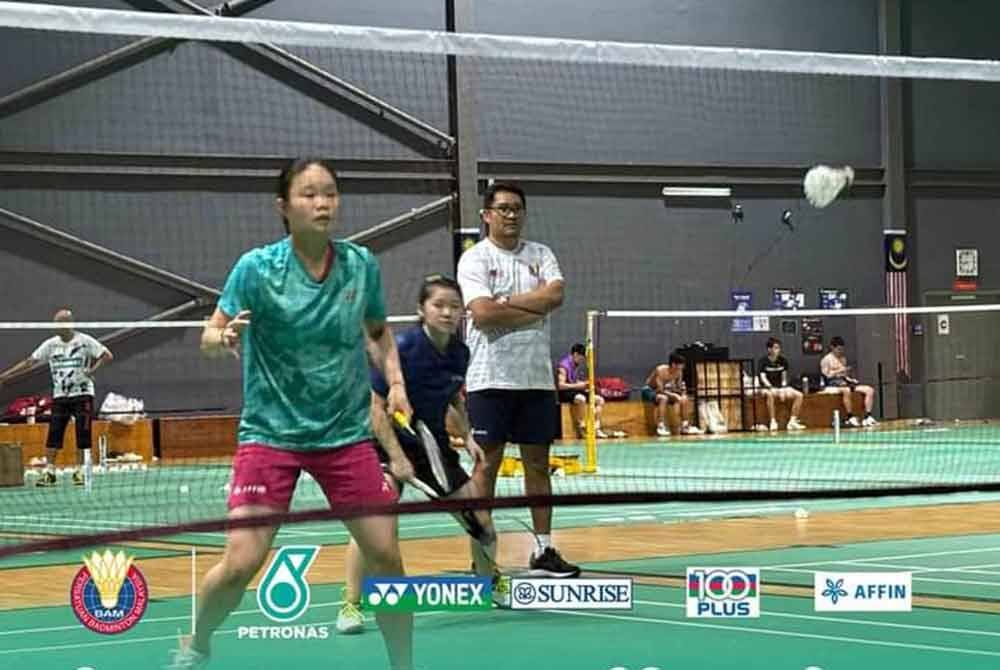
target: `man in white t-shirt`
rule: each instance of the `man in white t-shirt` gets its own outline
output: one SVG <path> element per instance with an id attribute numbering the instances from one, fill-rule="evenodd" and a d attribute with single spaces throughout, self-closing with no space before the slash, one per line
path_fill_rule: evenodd
<path id="1" fill-rule="evenodd" d="M 563 302 L 564 281 L 556 257 L 546 245 L 520 239 L 526 216 L 526 200 L 523 190 L 515 184 L 497 182 L 487 188 L 481 215 L 489 236 L 462 254 L 458 267 L 458 280 L 470 315 L 466 340 L 471 356 L 466 378 L 469 413 L 475 438 L 486 454 L 485 466 L 478 471 L 483 491 L 493 492 L 506 443 L 517 443 L 525 470 L 525 495 L 550 495 L 549 450 L 559 415 L 551 359 L 549 314 Z M 565 561 L 551 544 L 551 506 L 536 506 L 531 509 L 534 529 L 538 541 L 529 563 L 534 575 L 558 577 L 577 577 L 580 568 Z"/>
<path id="2" fill-rule="evenodd" d="M 46 444 L 47 468 L 37 482 L 37 486 L 48 487 L 56 484 L 54 465 L 58 450 L 62 448 L 64 435 L 70 419 L 74 418 L 77 444 L 77 465 L 83 464 L 83 453 L 91 448 L 91 425 L 94 409 L 94 387 L 93 374 L 102 365 L 112 360 L 113 356 L 109 349 L 90 335 L 76 332 L 72 327 L 73 315 L 69 309 L 61 309 L 55 315 L 53 320 L 66 325 L 57 329 L 57 335 L 46 340 L 29 356 L 0 375 L 0 386 L 9 378 L 41 362 L 48 363 L 52 379 L 53 407 Z M 74 485 L 81 485 L 85 482 L 78 468 L 72 475 Z"/>

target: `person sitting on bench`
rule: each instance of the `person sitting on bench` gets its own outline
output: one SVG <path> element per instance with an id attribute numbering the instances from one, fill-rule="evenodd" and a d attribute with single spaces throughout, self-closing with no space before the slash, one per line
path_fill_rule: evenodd
<path id="1" fill-rule="evenodd" d="M 686 359 L 675 352 L 669 356 L 668 363 L 655 366 L 648 376 L 641 392 L 643 400 L 654 404 L 656 408 L 657 435 L 663 437 L 670 435 L 667 421 L 669 412 L 672 418 L 671 425 L 680 425 L 680 433 L 685 435 L 702 433 L 701 429 L 690 425 L 687 417 L 690 413 L 690 400 L 687 395 L 683 375 Z"/>
<path id="2" fill-rule="evenodd" d="M 572 346 L 570 352 L 559 360 L 556 367 L 558 396 L 560 403 L 570 404 L 571 414 L 577 437 L 582 439 L 585 434 L 585 413 L 589 398 L 588 383 L 585 372 L 585 348 L 583 344 L 577 343 Z M 601 414 L 605 400 L 599 395 L 595 395 L 595 420 L 596 436 L 603 439 L 609 436 L 601 428 Z"/>
<path id="3" fill-rule="evenodd" d="M 848 365 L 845 350 L 845 343 L 842 337 L 836 336 L 831 339 L 830 346 L 830 352 L 823 357 L 820 365 L 821 373 L 825 382 L 825 393 L 842 393 L 846 416 L 845 425 L 849 427 L 872 427 L 878 425 L 871 413 L 874 400 L 874 389 L 870 386 L 861 384 L 857 379 L 852 376 L 852 368 Z M 852 394 L 855 390 L 863 394 L 865 417 L 861 422 L 853 415 Z"/>
<path id="4" fill-rule="evenodd" d="M 788 373 L 789 367 L 787 359 L 781 355 L 781 344 L 778 339 L 772 337 L 767 340 L 767 355 L 761 358 L 758 364 L 759 375 L 769 414 L 769 429 L 772 433 L 778 430 L 775 407 L 776 401 L 787 402 L 791 403 L 790 417 L 786 427 L 788 431 L 802 430 L 806 428 L 798 419 L 803 404 L 803 393 L 788 385 Z"/>

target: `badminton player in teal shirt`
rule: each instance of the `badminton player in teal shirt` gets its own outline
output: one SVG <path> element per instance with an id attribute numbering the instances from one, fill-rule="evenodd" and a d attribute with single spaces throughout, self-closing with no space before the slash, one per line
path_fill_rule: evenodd
<path id="1" fill-rule="evenodd" d="M 320 159 L 298 159 L 288 166 L 279 177 L 277 205 L 289 235 L 280 241 L 245 253 L 230 272 L 216 310 L 202 333 L 201 349 L 209 356 L 233 353 L 241 359 L 244 396 L 228 503 L 231 519 L 287 511 L 301 470 L 309 473 L 322 488 L 332 507 L 395 502 L 396 494 L 385 482 L 371 436 L 368 352 L 389 381 L 387 401 L 390 411 L 411 415 L 394 338 L 386 325 L 380 273 L 376 259 L 367 249 L 344 241 L 330 242 L 329 235 L 341 202 L 334 169 Z M 203 667 L 209 656 L 211 635 L 238 604 L 248 584 L 266 561 L 277 527 L 270 526 L 229 530 L 223 559 L 207 573 L 201 588 L 196 631 L 189 644 L 182 644 L 170 667 L 180 670 Z M 395 516 L 371 516 L 344 521 L 358 543 L 373 574 L 387 576 L 403 575 Z M 383 633 L 392 670 L 412 670 L 412 615 L 379 613 L 376 618 Z M 400 449 L 389 455 L 392 475 L 405 481 L 413 476 L 412 467 Z"/>

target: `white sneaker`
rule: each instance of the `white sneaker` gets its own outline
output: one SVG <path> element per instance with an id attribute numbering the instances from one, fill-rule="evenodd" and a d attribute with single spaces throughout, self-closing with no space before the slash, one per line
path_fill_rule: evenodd
<path id="1" fill-rule="evenodd" d="M 862 422 L 862 426 L 867 427 L 873 427 L 878 425 L 878 421 L 874 419 L 875 418 L 868 414 Z"/>
<path id="2" fill-rule="evenodd" d="M 346 635 L 357 634 L 363 632 L 364 626 L 364 617 L 358 606 L 345 600 L 342 605 L 338 613 L 336 624 L 336 629 L 338 633 Z"/>
<path id="3" fill-rule="evenodd" d="M 778 424 L 776 420 L 773 418 L 770 422 L 769 426 L 769 430 L 770 432 L 774 432 L 778 431 Z"/>
<path id="4" fill-rule="evenodd" d="M 595 434 L 598 439 L 606 439 L 609 437 L 608 433 L 607 433 L 600 428 L 596 428 L 595 433 Z"/>
<path id="5" fill-rule="evenodd" d="M 662 423 L 657 426 L 656 432 L 658 436 L 663 437 L 669 437 L 670 433 L 669 429 Z"/>
<path id="6" fill-rule="evenodd" d="M 798 431 L 805 430 L 806 426 L 799 421 L 797 417 L 791 417 L 786 427 L 786 430 L 791 431 Z"/>
<path id="7" fill-rule="evenodd" d="M 681 433 L 685 435 L 699 435 L 703 434 L 703 430 L 697 427 L 686 424 L 681 427 Z"/>
<path id="8" fill-rule="evenodd" d="M 853 416 L 846 420 L 844 425 L 848 427 L 856 428 L 862 426 L 857 417 Z"/>

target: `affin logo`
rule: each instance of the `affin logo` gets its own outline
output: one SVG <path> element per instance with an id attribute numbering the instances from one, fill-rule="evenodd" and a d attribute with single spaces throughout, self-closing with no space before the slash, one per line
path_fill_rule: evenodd
<path id="1" fill-rule="evenodd" d="M 882 611 L 907 612 L 912 610 L 912 572 L 838 573 L 818 572 L 814 574 L 814 607 L 816 611 Z"/>
<path id="2" fill-rule="evenodd" d="M 319 551 L 319 546 L 288 546 L 280 549 L 275 555 L 257 589 L 257 600 L 260 610 L 271 620 L 280 623 L 289 623 L 296 620 L 307 610 L 310 603 L 310 589 L 305 577 Z"/>
<path id="3" fill-rule="evenodd" d="M 492 600 L 492 583 L 489 577 L 396 577 L 392 578 L 366 578 L 363 583 L 363 601 L 367 607 L 374 611 L 406 612 L 419 611 L 445 611 L 490 610 Z"/>

